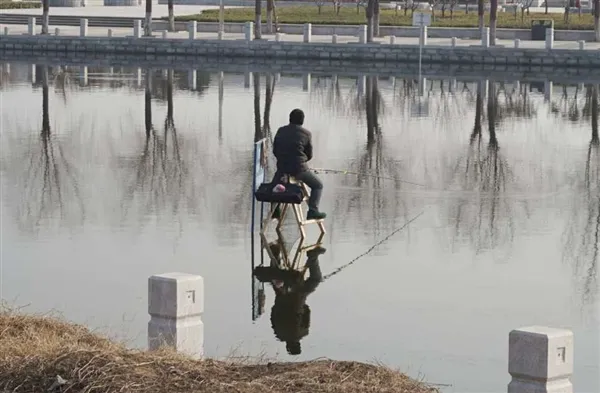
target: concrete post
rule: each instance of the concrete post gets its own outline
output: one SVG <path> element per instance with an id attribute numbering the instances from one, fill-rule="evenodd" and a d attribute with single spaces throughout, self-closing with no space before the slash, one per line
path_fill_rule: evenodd
<path id="1" fill-rule="evenodd" d="M 394 36 L 390 36 L 389 41 L 390 45 L 395 45 L 395 43 L 396 37 Z"/>
<path id="2" fill-rule="evenodd" d="M 311 74 L 309 73 L 307 73 L 303 75 L 303 79 L 302 81 L 303 85 L 302 89 L 306 92 L 310 92 L 311 86 Z"/>
<path id="3" fill-rule="evenodd" d="M 337 34 L 333 34 L 332 37 L 332 42 L 333 44 L 337 44 L 338 40 L 338 38 Z"/>
<path id="4" fill-rule="evenodd" d="M 8 35 L 9 34 L 9 30 L 8 27 L 4 27 L 4 35 Z"/>
<path id="5" fill-rule="evenodd" d="M 281 78 L 281 74 L 279 72 L 275 74 L 275 82 L 278 82 L 276 83 L 280 82 Z"/>
<path id="6" fill-rule="evenodd" d="M 59 36 L 60 34 L 60 30 L 59 28 L 55 28 L 55 36 Z"/>
<path id="7" fill-rule="evenodd" d="M 580 50 L 584 50 L 585 48 L 585 41 L 581 40 L 579 42 L 578 40 L 579 48 Z"/>
<path id="8" fill-rule="evenodd" d="M 135 38 L 140 38 L 142 33 L 142 24 L 141 20 L 134 20 L 134 32 L 133 34 Z"/>
<path id="9" fill-rule="evenodd" d="M 107 35 L 110 39 L 113 35 L 113 33 L 112 29 L 108 29 L 107 34 Z"/>
<path id="10" fill-rule="evenodd" d="M 189 23 L 188 21 L 188 26 L 189 40 L 194 40 L 196 39 L 197 25 L 197 21 L 190 21 Z"/>
<path id="11" fill-rule="evenodd" d="M 218 31 L 218 37 L 217 35 L 218 40 L 223 40 L 224 38 L 224 32 L 222 31 Z"/>
<path id="12" fill-rule="evenodd" d="M 244 27 L 245 35 L 245 40 L 247 41 L 251 41 L 253 36 L 254 24 L 253 22 L 246 22 Z"/>
<path id="13" fill-rule="evenodd" d="M 490 44 L 490 31 L 489 27 L 486 27 L 482 28 L 481 41 L 482 39 L 482 47 L 487 48 L 489 48 Z"/>
<path id="14" fill-rule="evenodd" d="M 150 315 L 150 320 L 148 324 L 148 344 L 149 350 L 155 350 L 163 346 L 167 346 L 194 358 L 199 359 L 203 357 L 204 351 L 204 327 L 201 317 L 204 310 L 204 288 L 202 276 L 180 273 L 168 273 L 151 276 L 148 281 L 148 311 Z"/>
<path id="15" fill-rule="evenodd" d="M 188 85 L 191 91 L 192 89 L 192 91 L 196 90 L 197 75 L 197 71 L 192 69 L 190 69 L 188 73 Z"/>
<path id="16" fill-rule="evenodd" d="M 250 82 L 252 78 L 252 74 L 251 72 L 248 72 L 244 73 L 244 88 L 248 89 L 249 87 L 250 89 Z"/>
<path id="17" fill-rule="evenodd" d="M 308 43 L 312 42 L 311 41 L 312 35 L 312 24 L 310 23 L 305 23 L 303 27 L 303 42 Z"/>
<path id="18" fill-rule="evenodd" d="M 359 43 L 367 43 L 367 26 L 365 25 L 360 25 L 358 28 L 358 33 Z"/>
<path id="19" fill-rule="evenodd" d="M 514 39 L 514 48 L 519 48 L 520 46 L 520 39 Z"/>
<path id="20" fill-rule="evenodd" d="M 137 68 L 136 73 L 136 85 L 139 87 L 141 87 L 142 83 L 142 70 L 141 68 Z"/>
<path id="21" fill-rule="evenodd" d="M 456 37 L 452 37 L 451 40 L 451 47 L 454 48 L 455 48 L 457 43 L 457 39 Z"/>
<path id="22" fill-rule="evenodd" d="M 552 28 L 547 28 L 546 31 L 546 35 L 545 48 L 548 49 L 553 49 L 554 37 L 554 29 Z"/>
<path id="23" fill-rule="evenodd" d="M 79 76 L 80 82 L 80 86 L 87 86 L 88 84 L 88 67 L 86 66 L 81 66 L 80 69 Z"/>
<path id="24" fill-rule="evenodd" d="M 9 63 L 5 63 L 4 66 L 4 71 L 6 74 L 10 74 L 10 65 Z"/>
<path id="25" fill-rule="evenodd" d="M 86 37 L 88 32 L 88 19 L 83 18 L 81 19 L 80 20 L 80 37 Z"/>
<path id="26" fill-rule="evenodd" d="M 421 26 L 419 38 L 419 45 L 422 46 L 426 46 L 427 44 L 428 33 L 427 30 L 427 26 Z"/>
<path id="27" fill-rule="evenodd" d="M 163 30 L 161 34 L 162 39 L 167 39 L 168 37 L 168 32 L 167 30 Z"/>
<path id="28" fill-rule="evenodd" d="M 509 333 L 509 363 L 508 368 L 512 379 L 508 386 L 508 393 L 536 392 L 543 393 L 573 393 L 573 387 L 570 379 L 573 372 L 573 334 L 570 330 L 536 326 L 532 326 L 514 330 Z"/>
<path id="29" fill-rule="evenodd" d="M 456 91 L 457 87 L 457 82 L 456 78 L 451 78 L 449 81 L 449 91 L 450 93 L 454 93 Z"/>
<path id="30" fill-rule="evenodd" d="M 395 91 L 396 85 L 396 78 L 395 76 L 391 76 L 389 79 L 390 81 L 391 87 L 392 85 L 392 90 Z"/>
<path id="31" fill-rule="evenodd" d="M 36 18 L 34 17 L 30 17 L 28 20 L 28 34 L 31 35 L 35 35 L 36 33 Z"/>
<path id="32" fill-rule="evenodd" d="M 277 32 L 275 36 L 276 42 L 281 42 L 282 38 L 281 33 Z"/>

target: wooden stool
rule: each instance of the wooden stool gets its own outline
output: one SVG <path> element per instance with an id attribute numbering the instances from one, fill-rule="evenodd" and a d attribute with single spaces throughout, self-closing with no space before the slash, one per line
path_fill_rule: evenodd
<path id="1" fill-rule="evenodd" d="M 316 223 L 320 231 L 320 234 L 316 243 L 315 246 L 320 244 L 326 233 L 324 225 L 324 219 L 315 219 L 307 220 L 302 204 L 307 204 L 309 197 L 309 191 L 306 185 L 302 182 L 297 180 L 293 177 L 289 175 L 289 183 L 297 184 L 301 187 L 303 194 L 302 203 L 298 204 L 284 203 L 271 203 L 271 208 L 267 216 L 263 222 L 261 233 L 260 233 L 263 244 L 269 244 L 266 238 L 266 234 L 273 219 L 278 220 L 276 231 L 278 237 L 283 240 L 283 235 L 281 230 L 287 211 L 291 208 L 294 214 L 296 224 L 297 224 L 300 234 L 300 244 L 303 244 L 306 237 L 306 232 L 304 226 L 306 225 Z M 280 208 L 280 213 L 279 218 L 274 218 L 273 216 L 279 206 Z"/>

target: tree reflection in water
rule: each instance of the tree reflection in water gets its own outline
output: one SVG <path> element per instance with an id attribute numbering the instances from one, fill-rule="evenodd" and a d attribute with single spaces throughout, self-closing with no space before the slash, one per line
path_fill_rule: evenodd
<path id="1" fill-rule="evenodd" d="M 394 225 L 394 219 L 401 216 L 408 220 L 409 209 L 404 196 L 401 191 L 404 168 L 395 155 L 386 145 L 380 122 L 380 116 L 385 110 L 385 103 L 379 88 L 379 82 L 377 76 L 368 76 L 365 81 L 364 104 L 363 110 L 366 118 L 366 143 L 364 152 L 350 163 L 350 170 L 360 174 L 356 177 L 350 176 L 343 178 L 343 185 L 353 187 L 346 190 L 335 201 L 333 209 L 333 215 L 340 220 L 340 225 L 345 226 L 353 217 L 348 213 L 352 211 L 359 215 L 359 219 L 364 228 L 372 228 L 373 237 L 379 237 L 381 233 L 390 231 Z"/>
<path id="2" fill-rule="evenodd" d="M 125 196 L 122 206 L 124 210 L 123 219 L 127 217 L 128 212 L 135 201 L 143 217 L 147 217 L 158 212 L 171 212 L 172 216 L 181 216 L 185 211 L 197 215 L 200 210 L 200 202 L 206 194 L 205 187 L 197 187 L 190 172 L 187 161 L 182 158 L 182 146 L 185 145 L 175 126 L 173 97 L 174 71 L 168 69 L 164 90 L 166 97 L 167 109 L 162 132 L 155 128 L 152 116 L 152 70 L 146 69 L 145 76 L 144 111 L 145 125 L 145 137 L 141 153 L 133 162 L 134 177 L 125 189 Z M 193 159 L 201 159 L 202 153 Z"/>
<path id="3" fill-rule="evenodd" d="M 581 116 L 590 118 L 591 130 L 590 141 L 586 153 L 585 165 L 581 176 L 576 178 L 572 188 L 574 199 L 571 203 L 571 212 L 564 235 L 564 246 L 563 259 L 573 266 L 576 279 L 582 286 L 583 304 L 593 304 L 597 293 L 597 266 L 600 256 L 600 158 L 599 149 L 600 141 L 598 128 L 599 106 L 599 85 L 587 86 L 585 104 Z M 568 107 L 569 119 L 579 118 L 580 114 L 574 115 L 576 104 L 571 103 Z"/>
<path id="4" fill-rule="evenodd" d="M 41 221 L 58 218 L 60 225 L 65 224 L 82 223 L 85 218 L 85 210 L 79 187 L 75 169 L 66 156 L 61 143 L 52 132 L 51 127 L 49 100 L 49 68 L 45 65 L 41 70 L 42 100 L 42 128 L 36 143 L 32 145 L 29 155 L 29 164 L 24 174 L 18 178 L 22 183 L 18 221 L 21 229 L 35 231 L 40 225 Z"/>
<path id="5" fill-rule="evenodd" d="M 455 238 L 468 238 L 477 253 L 487 250 L 494 250 L 501 246 L 511 244 L 514 238 L 516 209 L 521 209 L 520 214 L 529 215 L 526 201 L 517 202 L 506 195 L 506 190 L 515 188 L 512 172 L 502 154 L 497 134 L 497 127 L 502 114 L 519 111 L 529 113 L 527 100 L 509 102 L 510 105 L 499 106 L 499 93 L 495 83 L 490 82 L 487 97 L 487 115 L 488 141 L 486 149 L 482 147 L 483 141 L 484 96 L 486 82 L 479 81 L 475 102 L 475 121 L 471 133 L 466 157 L 460 159 L 455 168 L 454 177 L 463 192 L 472 192 L 458 199 L 458 205 L 454 208 Z M 476 196 L 476 203 L 472 203 L 473 192 Z M 521 106 L 517 111 L 513 106 Z M 461 175 L 461 168 L 465 169 Z"/>

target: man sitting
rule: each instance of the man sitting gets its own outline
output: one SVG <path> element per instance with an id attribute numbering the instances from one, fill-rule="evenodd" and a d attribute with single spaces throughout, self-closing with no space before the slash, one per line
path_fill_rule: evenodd
<path id="1" fill-rule="evenodd" d="M 298 109 L 293 109 L 289 116 L 289 124 L 279 128 L 274 139 L 273 151 L 277 161 L 277 170 L 272 181 L 273 183 L 280 182 L 285 175 L 291 175 L 308 186 L 311 190 L 308 205 L 307 219 L 324 219 L 327 215 L 319 210 L 319 202 L 321 197 L 323 186 L 322 182 L 314 173 L 309 170 L 307 162 L 311 160 L 313 155 L 312 139 L 311 132 L 302 127 L 304 120 L 304 114 L 302 110 Z"/>

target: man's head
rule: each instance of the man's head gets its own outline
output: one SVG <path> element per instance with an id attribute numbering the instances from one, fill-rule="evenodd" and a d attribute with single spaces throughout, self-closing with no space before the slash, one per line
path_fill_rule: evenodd
<path id="1" fill-rule="evenodd" d="M 304 119 L 304 112 L 300 109 L 295 109 L 290 112 L 289 119 L 290 124 L 301 125 L 303 125 Z"/>

